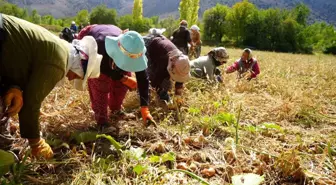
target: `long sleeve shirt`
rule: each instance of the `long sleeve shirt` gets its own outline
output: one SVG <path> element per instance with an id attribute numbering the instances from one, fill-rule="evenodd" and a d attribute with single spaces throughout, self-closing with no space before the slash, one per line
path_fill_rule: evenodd
<path id="1" fill-rule="evenodd" d="M 212 57 L 208 55 L 204 56 L 202 56 L 196 59 L 191 61 L 190 64 L 192 69 L 198 69 L 201 71 L 203 71 L 203 75 L 199 77 L 203 78 L 207 78 L 208 75 L 209 80 L 214 81 L 215 79 L 215 72 L 217 68 L 217 67 L 214 62 Z"/>
<path id="2" fill-rule="evenodd" d="M 60 80 L 65 76 L 68 60 L 69 51 L 67 42 L 59 38 L 44 28 L 21 19 L 3 14 L 3 25 L 5 33 L 5 41 L 3 42 L 2 49 L 0 69 L 0 74 L 2 78 L 2 82 L 11 85 L 17 85 L 23 90 L 23 107 L 19 113 L 20 129 L 22 137 L 27 138 L 40 138 L 39 121 L 39 115 L 42 102 Z"/>
<path id="3" fill-rule="evenodd" d="M 201 45 L 201 37 L 200 32 L 196 31 L 191 31 L 191 38 L 192 42 L 196 45 Z"/>
<path id="4" fill-rule="evenodd" d="M 166 83 L 162 83 L 167 79 L 171 79 L 168 71 L 167 70 L 168 63 L 169 61 L 169 57 L 168 53 L 178 48 L 176 48 L 176 47 L 170 40 L 163 36 L 159 36 L 152 39 L 152 40 L 147 47 L 147 51 L 146 55 L 148 59 L 148 71 L 152 87 L 158 89 L 162 88 L 166 90 L 170 88 L 168 87 L 161 87 L 161 86 Z M 175 85 L 175 89 L 179 89 L 183 87 L 183 83 L 176 82 Z M 167 86 L 169 86 L 168 83 Z"/>
<path id="5" fill-rule="evenodd" d="M 178 48 L 182 47 L 183 48 L 188 48 L 188 43 L 192 42 L 191 41 L 191 38 L 189 30 L 186 28 L 181 26 L 180 28 L 175 31 L 174 32 L 172 36 L 173 36 L 173 40 L 172 41 Z"/>
<path id="6" fill-rule="evenodd" d="M 226 72 L 228 73 L 232 73 L 236 71 L 238 71 L 238 73 L 242 74 L 250 70 L 252 71 L 251 78 L 256 78 L 260 73 L 260 69 L 257 60 L 255 58 L 251 58 L 248 62 L 245 62 L 240 59 L 239 59 L 233 64 L 227 68 Z"/>
<path id="7" fill-rule="evenodd" d="M 112 60 L 108 55 L 106 51 L 105 44 L 105 40 L 106 36 L 112 36 L 116 37 L 122 34 L 122 30 L 116 26 L 112 25 L 90 25 L 82 29 L 78 36 L 78 39 L 82 39 L 84 36 L 89 35 L 94 37 L 98 45 L 98 53 L 102 55 L 103 57 L 101 64 L 101 68 L 100 69 L 102 74 L 109 76 L 113 80 L 121 80 L 126 73 L 126 72 L 117 67 L 112 70 Z M 138 87 L 139 94 L 140 98 L 140 102 L 141 106 L 147 106 L 149 103 L 149 82 L 147 74 L 145 70 L 144 71 L 136 72 L 136 76 Z"/>

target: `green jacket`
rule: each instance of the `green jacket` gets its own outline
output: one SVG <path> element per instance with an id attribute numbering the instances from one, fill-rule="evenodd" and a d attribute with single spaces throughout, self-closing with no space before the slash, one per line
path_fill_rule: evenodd
<path id="1" fill-rule="evenodd" d="M 23 98 L 24 104 L 19 114 L 20 128 L 21 136 L 25 138 L 37 138 L 40 136 L 39 129 L 39 117 L 41 104 L 45 98 L 59 81 L 64 77 L 67 65 L 68 55 L 68 47 L 67 43 L 40 26 L 31 23 L 12 16 L 3 15 L 3 19 L 4 29 L 6 33 L 6 39 L 2 47 L 3 47 L 2 58 L 0 68 L 0 74 L 4 83 L 20 86 L 23 91 Z"/>

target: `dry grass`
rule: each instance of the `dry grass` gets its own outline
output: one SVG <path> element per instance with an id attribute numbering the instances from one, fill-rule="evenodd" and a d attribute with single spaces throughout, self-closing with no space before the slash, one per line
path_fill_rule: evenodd
<path id="1" fill-rule="evenodd" d="M 24 184 L 91 184 L 197 184 L 197 181 L 181 173 L 170 173 L 155 181 L 156 177 L 169 169 L 175 169 L 177 165 L 182 162 L 194 167 L 192 171 L 196 174 L 203 177 L 211 184 L 229 184 L 232 176 L 243 173 L 256 173 L 265 176 L 266 184 L 336 184 L 335 148 L 336 138 L 336 68 L 334 56 L 316 55 L 297 55 L 255 51 L 254 55 L 259 59 L 261 74 L 258 79 L 250 82 L 237 81 L 235 74 L 225 75 L 223 84 L 210 84 L 194 79 L 186 85 L 185 96 L 185 105 L 181 109 L 181 126 L 178 121 L 176 112 L 168 112 L 158 107 L 159 103 L 155 99 L 151 105 L 152 113 L 159 123 L 159 128 L 142 128 L 140 120 L 115 123 L 120 129 L 118 133 L 109 130 L 104 132 L 112 135 L 122 143 L 128 142 L 133 146 L 145 149 L 147 157 L 140 159 L 134 159 L 129 152 L 118 153 L 103 146 L 103 141 L 81 145 L 70 141 L 70 137 L 73 132 L 94 130 L 95 125 L 87 92 L 75 92 L 67 85 L 52 92 L 44 103 L 41 124 L 44 135 L 49 139 L 55 138 L 68 144 L 69 148 L 64 146 L 54 147 L 56 154 L 55 161 L 50 165 L 33 162 L 31 168 L 37 172 L 24 178 Z M 240 106 L 242 107 L 238 133 L 239 145 L 234 145 L 228 137 L 235 138 L 235 123 L 218 118 L 224 113 L 237 116 Z M 175 152 L 176 161 L 161 163 L 149 163 L 148 156 L 155 155 L 159 155 L 168 151 Z M 138 111 L 138 105 L 135 91 L 128 94 L 124 107 L 129 111 Z M 209 179 L 201 171 L 210 167 L 215 168 L 217 174 Z M 241 50 L 229 49 L 231 59 L 230 64 L 240 56 Z M 140 176 L 136 175 L 132 170 L 136 164 L 147 168 Z M 202 51 L 207 51 L 211 48 L 205 47 Z M 328 152 L 328 143 L 332 144 Z"/>

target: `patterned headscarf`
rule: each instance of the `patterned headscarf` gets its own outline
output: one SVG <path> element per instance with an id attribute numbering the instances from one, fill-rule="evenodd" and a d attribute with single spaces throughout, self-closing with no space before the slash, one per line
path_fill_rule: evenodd
<path id="1" fill-rule="evenodd" d="M 242 51 L 248 53 L 249 54 L 248 59 L 248 60 L 252 59 L 253 55 L 252 54 L 252 50 L 248 48 L 246 48 Z"/>

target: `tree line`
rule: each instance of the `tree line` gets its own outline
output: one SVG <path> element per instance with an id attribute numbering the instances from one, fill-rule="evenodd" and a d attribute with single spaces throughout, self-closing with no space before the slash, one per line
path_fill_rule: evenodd
<path id="1" fill-rule="evenodd" d="M 311 53 L 315 51 L 322 51 L 325 53 L 331 53 L 336 54 L 336 32 L 334 26 L 323 22 L 318 22 L 311 24 L 307 22 L 310 15 L 310 10 L 306 5 L 301 3 L 296 5 L 292 10 L 272 8 L 266 9 L 259 9 L 253 4 L 246 0 L 244 1 L 237 3 L 231 8 L 227 6 L 219 4 L 212 8 L 205 11 L 203 17 L 203 39 L 208 41 L 217 42 L 222 42 L 235 45 L 236 46 L 251 47 L 262 50 L 278 51 L 283 52 L 306 53 Z"/>
<path id="2" fill-rule="evenodd" d="M 118 16 L 116 10 L 108 8 L 104 5 L 100 5 L 94 8 L 90 11 L 84 10 L 79 11 L 76 16 L 57 19 L 50 15 L 40 16 L 36 10 L 30 12 L 15 5 L 0 0 L 0 12 L 21 18 L 43 26 L 52 31 L 58 32 L 64 27 L 69 27 L 72 21 L 76 21 L 76 23 L 85 25 L 89 24 L 113 24 L 118 26 L 123 29 L 129 29 L 141 32 L 146 32 L 152 27 L 162 27 L 167 29 L 166 36 L 170 36 L 178 26 L 179 21 L 183 19 L 188 21 L 189 25 L 197 24 L 201 27 L 202 33 L 202 38 L 205 43 L 222 44 L 226 46 L 247 47 L 263 50 L 286 52 L 301 53 L 323 52 L 336 54 L 336 32 L 334 26 L 323 22 L 317 22 L 313 24 L 308 24 L 307 20 L 311 12 L 307 6 L 301 3 L 291 10 L 274 8 L 264 9 L 259 9 L 253 4 L 247 0 L 237 3 L 232 7 L 220 4 L 205 11 L 202 20 L 198 20 L 199 0 L 181 0 L 179 6 L 180 18 L 169 17 L 160 21 L 158 16 L 154 16 L 149 18 L 143 16 L 143 0 L 134 0 L 133 10 L 131 15 Z"/>

